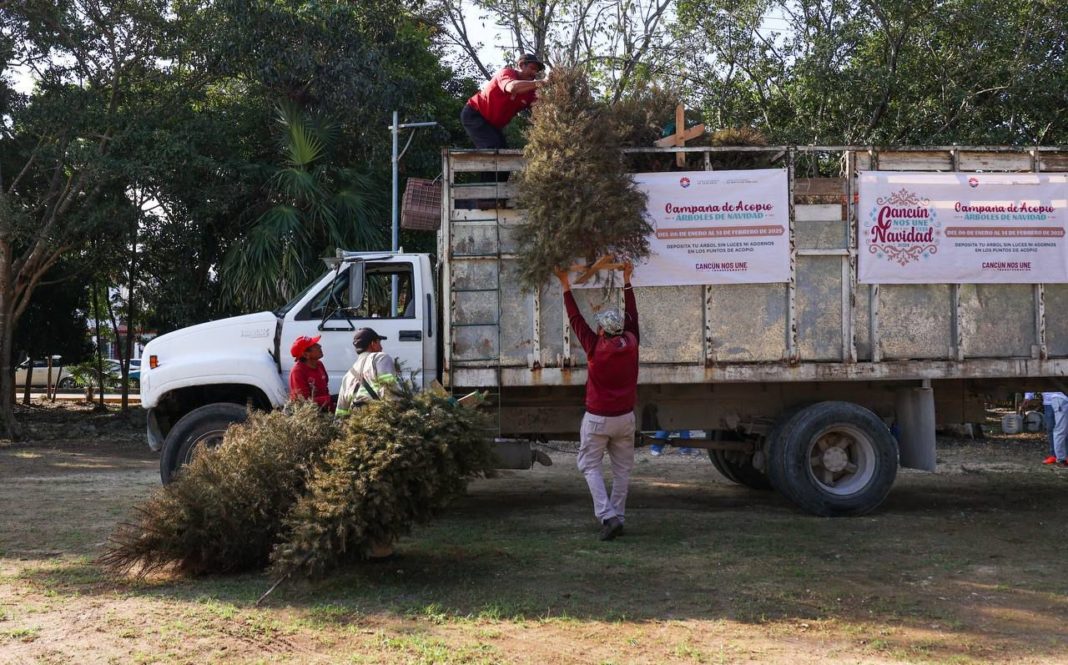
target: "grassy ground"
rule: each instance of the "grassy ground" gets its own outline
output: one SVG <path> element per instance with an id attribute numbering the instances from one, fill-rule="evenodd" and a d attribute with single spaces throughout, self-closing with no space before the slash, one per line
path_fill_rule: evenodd
<path id="1" fill-rule="evenodd" d="M 53 438 L 66 413 L 39 413 L 41 439 L 0 448 L 0 663 L 62 663 L 155 662 L 642 663 L 826 662 L 875 663 L 1068 663 L 1068 474 L 1038 465 L 1045 447 L 1039 436 L 993 437 L 985 443 L 942 440 L 938 473 L 902 472 L 886 504 L 871 517 L 831 520 L 803 516 L 777 495 L 746 490 L 720 478 L 705 457 L 638 455 L 625 537 L 601 544 L 573 454 L 550 451 L 557 465 L 478 482 L 449 513 L 401 542 L 399 562 L 354 567 L 323 581 L 286 583 L 258 608 L 254 603 L 272 582 L 261 574 L 186 580 L 158 576 L 142 582 L 108 579 L 92 561 L 115 524 L 158 485 L 157 458 L 145 449 L 138 430 L 101 415 L 90 433 L 71 439 Z"/>

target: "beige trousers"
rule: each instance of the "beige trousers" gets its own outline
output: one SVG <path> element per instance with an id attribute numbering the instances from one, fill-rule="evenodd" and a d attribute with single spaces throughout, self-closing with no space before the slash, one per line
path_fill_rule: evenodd
<path id="1" fill-rule="evenodd" d="M 597 416 L 587 412 L 583 418 L 580 433 L 581 442 L 576 465 L 586 479 L 593 500 L 595 516 L 602 522 L 612 517 L 624 520 L 626 499 L 628 490 L 630 473 L 634 463 L 634 434 L 635 416 L 633 412 L 619 416 Z M 609 456 L 613 476 L 611 495 L 607 492 L 601 468 L 605 451 Z"/>

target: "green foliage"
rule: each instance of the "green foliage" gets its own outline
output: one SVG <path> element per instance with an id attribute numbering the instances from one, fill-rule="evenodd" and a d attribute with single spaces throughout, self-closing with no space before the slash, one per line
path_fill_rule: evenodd
<path id="1" fill-rule="evenodd" d="M 290 414 L 279 412 L 251 414 L 248 423 L 230 427 L 220 448 L 202 451 L 183 469 L 175 481 L 158 489 L 150 499 L 136 508 L 136 522 L 122 524 L 111 537 L 99 561 L 116 573 L 135 572 L 141 576 L 172 566 L 179 572 L 193 575 L 230 572 L 258 568 L 266 564 L 272 547 L 278 542 L 283 517 L 303 491 L 309 470 L 335 433 L 333 421 L 312 403 L 299 403 Z"/>
<path id="2" fill-rule="evenodd" d="M 223 280 L 229 296 L 251 308 L 272 309 L 291 297 L 319 273 L 318 257 L 336 248 L 367 250 L 385 244 L 384 228 L 376 221 L 384 215 L 375 192 L 382 189 L 366 173 L 332 164 L 330 158 L 338 133 L 338 126 L 322 117 L 302 112 L 290 103 L 278 108 L 277 119 L 280 130 L 283 162 L 270 178 L 271 206 L 255 221 L 245 240 L 232 248 L 224 263 Z"/>
<path id="3" fill-rule="evenodd" d="M 823 0 L 678 0 L 675 28 L 678 60 L 687 71 L 688 91 L 709 110 L 708 121 L 715 127 L 752 126 L 760 128 L 774 143 L 929 145 L 1063 144 L 1068 141 L 1068 110 L 1063 103 L 1068 76 L 1064 35 L 1068 11 L 1058 0 L 923 2 L 904 0 L 830 2 Z"/>
<path id="4" fill-rule="evenodd" d="M 592 263 L 601 255 L 611 254 L 622 260 L 636 260 L 648 255 L 647 235 L 652 230 L 644 215 L 646 198 L 636 187 L 624 168 L 618 124 L 613 119 L 610 107 L 595 101 L 585 72 L 577 68 L 555 67 L 539 92 L 539 102 L 533 107 L 532 124 L 524 154 L 527 163 L 518 178 L 519 194 L 517 204 L 526 210 L 526 219 L 516 232 L 522 283 L 528 288 L 537 289 L 552 275 L 554 268 L 569 265 L 578 257 Z"/>
<path id="5" fill-rule="evenodd" d="M 402 386 L 391 400 L 375 402 L 357 410 L 343 423 L 340 435 L 330 444 L 319 467 L 308 482 L 308 490 L 286 518 L 286 538 L 271 555 L 275 570 L 281 575 L 300 572 L 310 576 L 322 574 L 346 562 L 365 558 L 374 543 L 391 543 L 408 532 L 413 524 L 426 522 L 451 501 L 465 492 L 467 481 L 494 468 L 494 459 L 485 432 L 485 418 L 475 411 L 458 406 L 452 399 L 429 392 L 413 393 L 409 386 Z"/>

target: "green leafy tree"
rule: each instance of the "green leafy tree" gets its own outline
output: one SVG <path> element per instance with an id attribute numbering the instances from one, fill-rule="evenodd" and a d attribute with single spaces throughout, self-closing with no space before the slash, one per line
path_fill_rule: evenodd
<path id="1" fill-rule="evenodd" d="M 675 27 L 676 49 L 689 94 L 699 99 L 714 127 L 756 127 L 773 142 L 829 144 L 1056 144 L 1068 141 L 1068 111 L 1063 102 L 1068 76 L 1065 60 L 1068 8 L 1055 0 L 931 2 L 855 0 L 679 0 Z"/>
<path id="2" fill-rule="evenodd" d="M 359 250 L 381 247 L 385 242 L 379 203 L 374 194 L 377 188 L 373 177 L 355 169 L 336 166 L 331 158 L 338 130 L 330 121 L 301 112 L 291 104 L 278 108 L 283 162 L 269 180 L 271 207 L 258 216 L 243 241 L 234 246 L 224 265 L 224 283 L 232 297 L 253 308 L 270 309 L 289 298 L 316 276 L 318 259 L 326 249 L 341 248 Z"/>

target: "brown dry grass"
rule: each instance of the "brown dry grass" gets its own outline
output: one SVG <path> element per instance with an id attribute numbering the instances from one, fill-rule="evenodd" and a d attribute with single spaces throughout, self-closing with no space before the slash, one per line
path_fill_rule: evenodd
<path id="1" fill-rule="evenodd" d="M 557 465 L 477 482 L 469 495 L 439 520 L 400 542 L 401 561 L 391 565 L 353 567 L 318 583 L 283 586 L 261 608 L 252 604 L 270 581 L 260 574 L 188 580 L 156 576 L 142 582 L 108 579 L 92 561 L 114 524 L 158 483 L 156 456 L 115 437 L 40 441 L 3 448 L 0 457 L 0 663 L 213 662 L 600 663 L 857 663 L 1068 663 L 1068 578 L 1065 574 L 1068 473 L 1038 466 L 1044 445 L 1038 436 L 994 437 L 986 443 L 943 440 L 938 473 L 903 472 L 886 504 L 875 515 L 842 521 L 803 516 L 775 495 L 751 492 L 720 479 L 704 457 L 638 455 L 626 536 L 613 543 L 598 543 L 585 489 L 571 454 L 552 452 Z"/>

